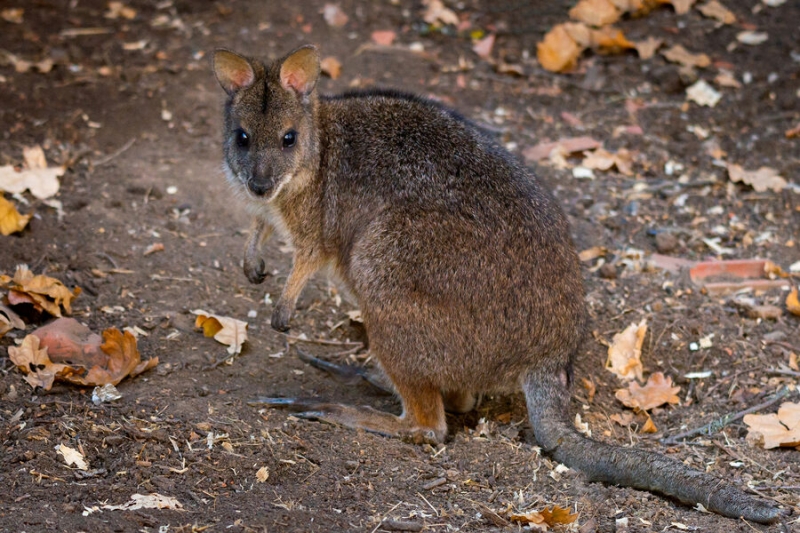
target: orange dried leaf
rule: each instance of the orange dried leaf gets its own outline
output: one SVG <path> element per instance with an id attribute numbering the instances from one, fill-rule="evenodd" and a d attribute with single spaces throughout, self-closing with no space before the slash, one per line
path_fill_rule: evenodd
<path id="1" fill-rule="evenodd" d="M 21 302 L 31 302 L 39 311 L 44 310 L 56 317 L 61 317 L 61 307 L 63 307 L 67 314 L 71 314 L 71 301 L 80 294 L 81 289 L 77 287 L 71 291 L 65 287 L 61 281 L 44 275 L 34 275 L 26 265 L 19 265 L 13 277 L 0 275 L 0 286 L 10 290 L 9 299 L 15 298 Z"/>
<path id="2" fill-rule="evenodd" d="M 516 513 L 510 515 L 510 520 L 516 522 L 530 524 L 540 530 L 546 531 L 547 527 L 543 515 L 537 511 L 532 510 L 525 513 Z"/>
<path id="3" fill-rule="evenodd" d="M 228 317 L 216 315 L 210 313 L 202 310 L 195 310 L 191 313 L 198 315 L 194 326 L 202 328 L 206 337 L 212 337 L 219 342 L 228 346 L 228 353 L 232 355 L 240 353 L 242 348 L 243 343 L 247 340 L 247 322 Z"/>
<path id="4" fill-rule="evenodd" d="M 567 31 L 564 24 L 559 24 L 552 28 L 544 37 L 543 41 L 537 44 L 537 59 L 544 69 L 554 72 L 562 72 L 570 70 L 575 67 L 578 58 L 585 47 L 579 45 Z"/>
<path id="5" fill-rule="evenodd" d="M 545 508 L 541 513 L 544 518 L 544 521 L 550 526 L 561 524 L 569 524 L 575 522 L 578 516 L 576 513 L 571 513 L 570 509 L 564 509 L 557 505 L 556 505 L 551 509 Z"/>
<path id="6" fill-rule="evenodd" d="M 342 65 L 334 56 L 329 56 L 321 60 L 320 65 L 321 71 L 332 79 L 337 79 L 341 73 Z"/>
<path id="7" fill-rule="evenodd" d="M 616 28 L 610 26 L 606 26 L 596 30 L 591 30 L 591 47 L 599 52 L 609 54 L 619 53 L 627 49 L 635 48 L 635 44 L 627 39 L 622 31 Z"/>
<path id="8" fill-rule="evenodd" d="M 621 17 L 622 13 L 610 0 L 580 0 L 569 12 L 570 19 L 577 20 L 598 27 L 614 23 Z"/>
<path id="9" fill-rule="evenodd" d="M 25 379 L 34 387 L 38 386 L 49 390 L 55 379 L 75 384 L 89 386 L 115 385 L 128 376 L 133 376 L 157 365 L 158 357 L 142 362 L 133 335 L 128 332 L 123 333 L 114 328 L 103 331 L 104 344 L 99 336 L 75 320 L 71 319 L 58 319 L 26 336 L 19 348 L 9 348 L 9 355 L 20 370 L 27 374 Z"/>
<path id="10" fill-rule="evenodd" d="M 32 215 L 23 215 L 18 212 L 14 204 L 4 198 L 0 192 L 0 234 L 7 236 L 23 230 L 27 225 Z"/>
<path id="11" fill-rule="evenodd" d="M 633 42 L 634 47 L 641 59 L 648 59 L 652 58 L 659 47 L 663 44 L 663 40 L 650 36 L 642 41 L 637 41 Z"/>
<path id="12" fill-rule="evenodd" d="M 665 375 L 661 372 L 656 372 L 649 377 L 645 386 L 641 386 L 636 382 L 631 382 L 628 388 L 617 390 L 615 394 L 616 398 L 628 407 L 638 410 L 642 410 L 646 411 L 665 404 L 679 404 L 680 400 L 677 395 L 681 388 L 672 386 L 672 381 L 670 377 Z"/>
<path id="13" fill-rule="evenodd" d="M 652 420 L 652 418 L 648 415 L 645 423 L 642 427 L 640 431 L 642 433 L 655 433 L 659 430 Z"/>
<path id="14" fill-rule="evenodd" d="M 672 62 L 687 66 L 696 67 L 706 67 L 710 65 L 711 61 L 708 55 L 704 53 L 694 54 L 690 52 L 681 45 L 677 44 L 662 52 L 662 55 L 668 60 Z"/>
<path id="15" fill-rule="evenodd" d="M 794 315 L 800 316 L 800 300 L 798 297 L 798 288 L 795 286 L 793 286 L 790 292 L 787 296 L 785 302 L 786 307 L 789 312 Z"/>
<path id="16" fill-rule="evenodd" d="M 750 414 L 746 415 L 743 420 L 749 428 L 747 439 L 749 443 L 762 445 L 766 449 L 781 447 L 795 447 L 800 446 L 800 403 L 792 403 L 788 402 L 781 405 L 777 414 L 758 415 Z"/>
<path id="17" fill-rule="evenodd" d="M 736 22 L 736 16 L 727 8 L 717 0 L 712 0 L 707 3 L 697 8 L 704 16 L 715 19 L 725 24 L 732 24 Z"/>
<path id="18" fill-rule="evenodd" d="M 615 335 L 608 349 L 608 356 L 605 368 L 627 382 L 634 379 L 643 380 L 643 367 L 641 361 L 641 350 L 647 330 L 646 320 L 642 319 L 639 324 L 632 324 L 623 331 Z"/>

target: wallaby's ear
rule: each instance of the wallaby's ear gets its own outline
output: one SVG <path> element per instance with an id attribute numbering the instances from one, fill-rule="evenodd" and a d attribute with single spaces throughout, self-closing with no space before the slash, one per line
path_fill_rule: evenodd
<path id="1" fill-rule="evenodd" d="M 224 90 L 229 94 L 231 94 L 243 88 L 249 87 L 255 80 L 255 72 L 249 61 L 245 58 L 239 55 L 224 49 L 217 49 L 214 54 L 213 59 L 213 69 L 216 77 Z"/>
<path id="2" fill-rule="evenodd" d="M 312 92 L 316 84 L 320 74 L 320 59 L 318 49 L 311 45 L 304 45 L 291 53 L 282 61 L 280 72 L 280 78 L 281 84 L 285 89 L 293 91 L 299 95 L 306 96 Z"/>

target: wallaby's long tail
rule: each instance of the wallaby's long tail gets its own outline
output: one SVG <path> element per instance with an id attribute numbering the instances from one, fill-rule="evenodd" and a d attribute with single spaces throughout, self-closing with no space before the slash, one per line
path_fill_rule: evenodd
<path id="1" fill-rule="evenodd" d="M 720 479 L 687 467 L 681 463 L 656 453 L 605 444 L 586 438 L 575 429 L 569 417 L 569 395 L 565 373 L 532 371 L 526 378 L 523 385 L 530 419 L 538 444 L 554 459 L 587 475 L 590 480 L 640 489 L 662 494 L 691 506 L 701 503 L 706 509 L 727 517 L 740 518 L 761 523 L 773 523 L 792 512 L 778 508 L 772 503 L 747 494 Z"/>

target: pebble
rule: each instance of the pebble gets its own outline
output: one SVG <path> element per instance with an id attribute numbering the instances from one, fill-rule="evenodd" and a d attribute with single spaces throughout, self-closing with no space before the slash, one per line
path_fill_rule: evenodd
<path id="1" fill-rule="evenodd" d="M 674 234 L 665 232 L 656 233 L 655 240 L 656 248 L 658 252 L 664 254 L 672 252 L 677 249 L 679 242 L 677 238 Z"/>

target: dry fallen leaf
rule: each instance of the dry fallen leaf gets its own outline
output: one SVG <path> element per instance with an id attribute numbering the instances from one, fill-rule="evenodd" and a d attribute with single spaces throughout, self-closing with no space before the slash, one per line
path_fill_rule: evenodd
<path id="1" fill-rule="evenodd" d="M 647 418 L 645 422 L 640 431 L 642 433 L 656 433 L 658 430 L 655 424 L 649 414 L 647 414 Z"/>
<path id="2" fill-rule="evenodd" d="M 748 185 L 751 185 L 756 192 L 764 192 L 768 190 L 779 192 L 787 186 L 787 182 L 784 178 L 777 174 L 777 170 L 764 166 L 754 171 L 749 171 L 745 170 L 739 165 L 728 163 L 727 168 L 730 180 L 734 182 L 741 182 Z"/>
<path id="3" fill-rule="evenodd" d="M 633 44 L 640 58 L 644 60 L 652 58 L 663 43 L 663 40 L 650 36 L 642 41 L 634 41 Z"/>
<path id="4" fill-rule="evenodd" d="M 25 330 L 25 324 L 19 316 L 12 310 L 8 307 L 0 303 L 0 337 L 12 329 L 16 329 Z"/>
<path id="5" fill-rule="evenodd" d="M 541 511 L 532 510 L 525 513 L 513 513 L 509 516 L 511 521 L 529 524 L 533 530 L 546 531 L 553 526 L 573 523 L 579 515 L 571 513 L 569 509 L 565 509 L 555 504 L 552 509 L 546 508 Z"/>
<path id="6" fill-rule="evenodd" d="M 564 24 L 558 24 L 549 31 L 544 37 L 542 42 L 537 43 L 537 58 L 542 67 L 547 70 L 554 72 L 563 72 L 568 71 L 574 68 L 580 55 L 585 47 L 578 44 L 572 36 L 568 33 Z"/>
<path id="7" fill-rule="evenodd" d="M 708 55 L 704 53 L 693 54 L 687 50 L 680 44 L 674 46 L 660 53 L 668 60 L 685 66 L 700 67 L 706 67 L 710 65 L 711 61 Z"/>
<path id="8" fill-rule="evenodd" d="M 717 0 L 712 0 L 707 3 L 696 8 L 706 17 L 713 18 L 725 24 L 732 24 L 736 22 L 736 18 L 733 13 Z"/>
<path id="9" fill-rule="evenodd" d="M 7 8 L 0 11 L 0 17 L 7 22 L 14 24 L 20 24 L 23 22 L 24 8 Z"/>
<path id="10" fill-rule="evenodd" d="M 786 307 L 789 312 L 797 316 L 800 316 L 800 299 L 798 299 L 798 290 L 797 286 L 793 286 L 790 292 L 787 296 L 785 302 Z M 1 307 L 0 311 L 2 311 Z"/>
<path id="11" fill-rule="evenodd" d="M 645 386 L 641 386 L 635 381 L 630 383 L 627 389 L 618 389 L 614 396 L 626 406 L 634 409 L 647 411 L 653 408 L 658 407 L 666 403 L 679 405 L 680 401 L 677 395 L 681 387 L 673 387 L 671 377 L 665 375 L 661 372 L 656 372 L 649 377 Z"/>
<path id="12" fill-rule="evenodd" d="M 625 149 L 620 149 L 615 155 L 602 148 L 599 148 L 591 152 L 588 152 L 586 156 L 582 161 L 581 166 L 594 170 L 607 171 L 616 166 L 617 170 L 623 174 L 628 175 L 633 175 L 632 164 L 632 157 L 629 151 Z"/>
<path id="13" fill-rule="evenodd" d="M 569 12 L 569 17 L 574 20 L 580 21 L 596 27 L 604 26 L 616 22 L 621 17 L 622 13 L 610 0 L 580 0 Z"/>
<path id="14" fill-rule="evenodd" d="M 647 330 L 646 320 L 642 319 L 639 324 L 632 324 L 621 332 L 615 335 L 608 349 L 608 356 L 605 368 L 627 382 L 634 379 L 643 380 L 643 367 L 641 361 L 641 350 Z"/>
<path id="15" fill-rule="evenodd" d="M 536 162 L 549 157 L 554 150 L 561 151 L 568 154 L 590 150 L 600 147 L 601 143 L 593 138 L 584 136 L 584 137 L 565 138 L 554 142 L 544 142 L 523 150 L 523 155 L 528 162 Z"/>
<path id="16" fill-rule="evenodd" d="M 489 34 L 476 42 L 475 43 L 472 48 L 475 53 L 480 57 L 485 60 L 490 59 L 492 50 L 495 40 L 495 34 Z"/>
<path id="17" fill-rule="evenodd" d="M 23 215 L 18 212 L 14 204 L 4 198 L 0 191 L 0 234 L 7 236 L 23 230 L 27 225 L 32 215 Z"/>
<path id="18" fill-rule="evenodd" d="M 705 80 L 700 80 L 686 89 L 687 99 L 693 101 L 701 106 L 714 107 L 721 100 L 722 95 L 712 87 Z"/>
<path id="19" fill-rule="evenodd" d="M 123 18 L 129 20 L 133 20 L 136 16 L 136 10 L 119 1 L 108 1 L 108 11 L 104 14 L 104 18 L 113 19 Z"/>
<path id="20" fill-rule="evenodd" d="M 234 355 L 240 353 L 242 348 L 243 343 L 247 340 L 247 322 L 228 317 L 221 316 L 212 314 L 202 310 L 195 310 L 191 312 L 196 315 L 195 327 L 202 328 L 206 337 L 212 337 L 219 342 L 228 346 L 227 350 L 229 354 Z"/>
<path id="21" fill-rule="evenodd" d="M 55 448 L 56 452 L 62 456 L 66 464 L 69 466 L 75 465 L 75 467 L 86 472 L 88 470 L 89 466 L 83 454 L 79 451 L 62 444 L 57 445 Z"/>
<path id="22" fill-rule="evenodd" d="M 20 347 L 8 347 L 10 360 L 26 375 L 25 379 L 32 386 L 49 390 L 56 379 L 83 386 L 101 386 L 109 383 L 116 385 L 126 377 L 133 377 L 157 365 L 157 356 L 143 362 L 136 347 L 136 338 L 127 331 L 123 333 L 115 328 L 104 330 L 102 338 L 75 320 L 70 318 L 56 320 L 26 336 Z"/>
<path id="23" fill-rule="evenodd" d="M 633 423 L 634 419 L 634 414 L 629 411 L 625 411 L 627 412 L 613 414 L 608 418 L 621 426 L 625 427 L 629 427 Z"/>
<path id="24" fill-rule="evenodd" d="M 257 471 L 256 476 L 256 480 L 260 483 L 266 482 L 269 477 L 269 469 L 267 466 L 263 466 Z"/>
<path id="25" fill-rule="evenodd" d="M 24 170 L 17 172 L 12 165 L 0 166 L 0 190 L 14 194 L 24 192 L 27 188 L 35 198 L 44 200 L 53 196 L 59 191 L 59 182 L 58 178 L 64 174 L 65 168 L 61 166 L 57 167 L 48 167 L 43 150 L 38 146 L 23 148 L 23 155 L 26 165 Z"/>
<path id="26" fill-rule="evenodd" d="M 13 305 L 20 303 L 31 303 L 39 311 L 44 310 L 56 317 L 61 317 L 61 307 L 63 307 L 67 314 L 71 314 L 71 301 L 80 294 L 81 289 L 77 287 L 71 291 L 65 287 L 61 281 L 44 275 L 34 275 L 26 265 L 18 265 L 13 277 L 0 274 L 0 288 L 9 288 L 8 300 Z"/>
<path id="27" fill-rule="evenodd" d="M 396 37 L 396 32 L 389 30 L 380 30 L 372 32 L 371 37 L 372 40 L 375 44 L 383 46 L 391 46 L 394 41 Z"/>
<path id="28" fill-rule="evenodd" d="M 582 385 L 586 389 L 587 397 L 587 401 L 592 404 L 596 391 L 596 386 L 592 380 L 584 377 L 581 381 Z"/>
<path id="29" fill-rule="evenodd" d="M 585 262 L 593 260 L 608 253 L 608 249 L 604 247 L 600 246 L 595 246 L 588 249 L 582 251 L 578 254 L 580 262 Z"/>
<path id="30" fill-rule="evenodd" d="M 333 27 L 340 28 L 347 24 L 349 18 L 339 6 L 335 4 L 328 3 L 323 6 L 323 17 L 328 25 Z"/>
<path id="31" fill-rule="evenodd" d="M 429 24 L 434 25 L 440 23 L 446 25 L 458 25 L 460 21 L 455 12 L 445 6 L 442 0 L 423 0 L 423 3 L 426 7 L 423 16 L 423 20 Z"/>
<path id="32" fill-rule="evenodd" d="M 762 445 L 766 449 L 781 447 L 800 447 L 800 403 L 792 403 L 788 402 L 781 405 L 777 413 L 762 415 L 748 414 L 743 419 L 749 430 L 747 437 L 748 442 Z"/>
<path id="33" fill-rule="evenodd" d="M 161 495 L 157 493 L 152 493 L 148 495 L 133 494 L 129 502 L 121 505 L 110 505 L 104 504 L 100 509 L 111 510 L 124 510 L 131 511 L 141 509 L 160 509 L 181 510 L 184 506 L 175 498 Z"/>
<path id="34" fill-rule="evenodd" d="M 341 72 L 342 64 L 336 58 L 332 56 L 328 56 L 321 60 L 320 65 L 321 72 L 326 75 L 335 80 L 340 76 Z"/>

